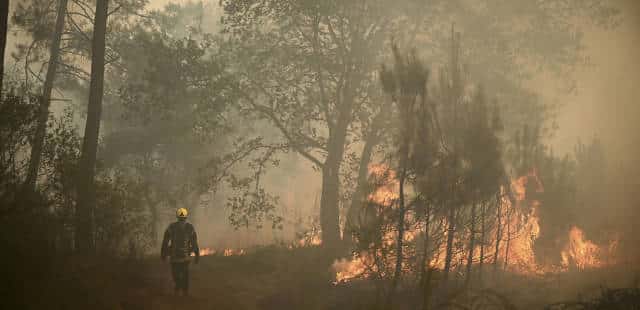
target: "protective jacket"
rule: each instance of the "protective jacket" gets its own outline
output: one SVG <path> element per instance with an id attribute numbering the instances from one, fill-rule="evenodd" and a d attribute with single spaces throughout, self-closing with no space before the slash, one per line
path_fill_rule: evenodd
<path id="1" fill-rule="evenodd" d="M 196 259 L 199 258 L 199 249 L 197 241 L 197 236 L 193 225 L 185 221 L 178 221 L 169 225 L 164 234 L 161 251 L 162 258 L 169 256 L 171 262 L 188 262 L 190 258 L 191 253 L 195 253 Z"/>

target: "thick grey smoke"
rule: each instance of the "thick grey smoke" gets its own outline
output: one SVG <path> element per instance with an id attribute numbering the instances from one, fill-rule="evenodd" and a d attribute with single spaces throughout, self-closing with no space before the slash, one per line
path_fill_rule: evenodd
<path id="1" fill-rule="evenodd" d="M 576 94 L 560 95 L 554 98 L 564 104 L 558 115 L 559 129 L 553 141 L 554 147 L 562 152 L 571 151 L 577 139 L 588 140 L 596 136 L 603 140 L 609 159 L 615 162 L 622 161 L 636 161 L 640 153 L 640 123 L 636 120 L 640 112 L 640 106 L 637 99 L 640 95 L 640 89 L 637 85 L 640 80 L 640 62 L 638 58 L 640 54 L 640 2 L 633 0 L 619 0 L 613 1 L 620 10 L 620 25 L 613 30 L 589 29 L 584 33 L 585 53 L 593 65 L 578 70 L 575 74 L 577 85 Z M 554 81 L 542 82 L 542 91 L 549 96 L 554 96 Z"/>

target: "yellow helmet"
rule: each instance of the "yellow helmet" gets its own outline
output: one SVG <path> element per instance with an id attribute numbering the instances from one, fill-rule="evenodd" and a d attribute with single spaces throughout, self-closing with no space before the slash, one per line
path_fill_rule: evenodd
<path id="1" fill-rule="evenodd" d="M 188 212 L 186 208 L 178 208 L 176 212 L 176 217 L 181 218 L 186 218 L 188 216 Z"/>

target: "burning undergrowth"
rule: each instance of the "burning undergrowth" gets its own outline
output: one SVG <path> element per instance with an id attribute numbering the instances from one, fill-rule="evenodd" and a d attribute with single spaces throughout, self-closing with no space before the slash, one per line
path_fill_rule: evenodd
<path id="1" fill-rule="evenodd" d="M 246 253 L 245 249 L 234 249 L 230 248 L 222 249 L 216 249 L 207 247 L 205 248 L 201 248 L 200 251 L 200 256 L 210 256 L 215 255 L 228 257 L 229 256 L 238 256 L 245 255 Z"/>
<path id="2" fill-rule="evenodd" d="M 615 264 L 618 240 L 615 236 L 605 243 L 592 241 L 585 231 L 577 225 L 572 225 L 567 231 L 556 237 L 556 242 L 561 244 L 561 250 L 552 254 L 556 259 L 551 263 L 540 258 L 534 246 L 541 234 L 540 212 L 543 202 L 539 197 L 544 193 L 544 186 L 536 170 L 532 169 L 529 173 L 513 179 L 501 188 L 494 200 L 480 203 L 481 217 L 475 214 L 471 218 L 461 210 L 457 211 L 454 225 L 448 222 L 451 217 L 441 216 L 432 210 L 427 221 L 415 209 L 406 213 L 406 231 L 403 237 L 403 253 L 402 270 L 404 278 L 417 278 L 425 270 L 444 271 L 448 254 L 450 260 L 448 268 L 456 275 L 463 276 L 473 270 L 493 269 L 505 271 L 525 276 L 538 276 L 561 273 L 571 270 L 597 269 Z M 394 215 L 398 195 L 398 186 L 394 171 L 383 165 L 370 166 L 370 173 L 375 184 L 374 189 L 368 196 L 368 202 L 362 211 L 360 231 L 355 234 L 359 246 L 350 257 L 336 260 L 331 268 L 335 271 L 336 284 L 360 278 L 390 279 L 396 260 L 397 229 L 383 220 Z M 447 253 L 447 237 L 450 232 L 454 233 L 451 250 Z M 471 251 L 469 240 L 472 234 L 475 240 Z M 471 220 L 475 221 L 474 225 L 468 224 Z"/>

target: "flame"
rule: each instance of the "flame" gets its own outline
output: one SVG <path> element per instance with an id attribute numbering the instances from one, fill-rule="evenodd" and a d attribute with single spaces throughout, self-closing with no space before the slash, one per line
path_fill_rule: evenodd
<path id="1" fill-rule="evenodd" d="M 361 252 L 360 255 L 354 254 L 351 260 L 344 258 L 336 260 L 333 264 L 332 267 L 336 274 L 335 273 L 336 280 L 334 284 L 345 282 L 361 277 L 368 275 L 370 270 L 375 269 L 373 266 L 374 259 L 372 255 L 366 252 Z"/>
<path id="2" fill-rule="evenodd" d="M 246 254 L 244 249 L 225 249 L 223 253 L 223 256 L 238 256 Z"/>
<path id="3" fill-rule="evenodd" d="M 391 170 L 387 165 L 381 164 L 370 164 L 368 167 L 370 177 L 376 185 L 375 190 L 367 196 L 368 201 L 385 208 L 390 208 L 399 197 L 398 186 L 395 171 Z M 354 253 L 351 259 L 344 258 L 334 261 L 332 268 L 334 270 L 336 279 L 335 284 L 343 282 L 347 282 L 354 279 L 368 276 L 374 272 L 378 273 L 383 272 L 376 267 L 375 260 L 374 253 L 363 251 L 359 253 Z M 386 232 L 382 237 L 382 241 L 385 246 L 391 246 L 395 243 L 397 236 L 397 232 L 391 230 Z M 407 231 L 404 237 L 405 240 L 412 240 L 420 232 L 416 231 Z M 375 255 L 381 255 L 379 249 Z"/>
<path id="4" fill-rule="evenodd" d="M 543 191 L 542 185 L 535 169 L 530 172 L 512 181 L 510 189 L 515 201 L 514 205 L 506 194 L 504 188 L 501 189 L 502 195 L 500 208 L 502 208 L 506 217 L 506 227 L 502 227 L 504 236 L 503 244 L 499 253 L 508 268 L 514 272 L 523 273 L 536 273 L 542 270 L 536 262 L 534 248 L 534 242 L 538 239 L 540 232 L 538 209 L 540 205 L 539 201 L 534 199 L 530 199 L 527 194 L 528 184 L 533 181 L 536 185 L 535 193 L 539 193 Z"/>
<path id="5" fill-rule="evenodd" d="M 384 206 L 390 206 L 393 202 L 399 198 L 398 185 L 395 171 L 390 169 L 387 165 L 381 164 L 371 164 L 369 167 L 369 175 L 374 179 L 378 186 L 373 192 L 369 194 L 368 199 L 371 202 Z"/>
<path id="6" fill-rule="evenodd" d="M 430 267 L 442 270 L 445 268 L 446 262 L 446 252 L 447 254 L 446 242 L 442 242 L 434 255 L 431 259 L 429 263 Z M 463 251 L 453 251 L 451 261 L 451 265 L 454 266 L 465 259 L 465 255 Z M 448 229 L 449 223 L 444 219 L 442 229 L 443 227 L 443 235 L 442 239 L 447 241 L 448 235 Z M 458 238 L 454 238 L 453 244 L 456 244 Z"/>
<path id="7" fill-rule="evenodd" d="M 544 188 L 535 168 L 528 173 L 512 180 L 508 186 L 501 187 L 498 211 L 501 217 L 500 228 L 494 227 L 487 234 L 486 248 L 493 252 L 499 239 L 500 245 L 498 250 L 499 262 L 510 272 L 531 276 L 568 271 L 570 267 L 575 267 L 579 270 L 590 268 L 599 268 L 615 262 L 614 255 L 618 242 L 614 240 L 610 241 L 608 247 L 601 247 L 586 238 L 584 232 L 578 226 L 573 226 L 568 232 L 568 241 L 560 254 L 562 260 L 560 265 L 542 265 L 537 262 L 534 247 L 535 241 L 539 238 L 541 230 L 539 215 L 541 204 L 536 195 L 544 192 Z M 385 270 L 378 270 L 375 257 L 382 257 L 383 253 L 378 248 L 377 252 L 365 251 L 355 254 L 349 259 L 336 260 L 332 266 L 336 276 L 336 283 L 345 282 L 358 278 L 370 276 L 375 273 L 382 277 L 390 273 Z M 384 165 L 369 165 L 370 176 L 376 178 L 377 188 L 368 196 L 368 200 L 384 208 L 392 207 L 399 196 L 395 172 Z M 439 242 L 429 262 L 430 268 L 444 269 L 446 254 L 446 242 Z M 454 251 L 451 259 L 452 269 L 467 262 L 469 249 Z M 397 231 L 389 230 L 382 237 L 382 245 L 391 250 L 397 240 Z M 425 230 L 419 225 L 406 231 L 404 238 L 407 243 L 415 239 Z M 448 222 L 443 218 L 439 220 L 442 240 L 446 240 L 448 232 Z M 456 233 L 453 244 L 466 244 L 467 235 Z M 396 261 L 393 252 L 386 251 L 385 261 Z M 479 255 L 479 248 L 473 248 L 474 256 Z M 490 254 L 485 258 L 485 262 L 491 262 Z M 474 258 L 474 264 L 480 260 Z M 501 229 L 500 235 L 496 229 Z M 608 258 L 607 262 L 602 260 Z"/>
<path id="8" fill-rule="evenodd" d="M 213 255 L 217 252 L 214 249 L 210 248 L 204 248 L 200 249 L 200 256 L 206 256 Z"/>
<path id="9" fill-rule="evenodd" d="M 576 226 L 572 226 L 568 235 L 568 241 L 561 253 L 562 262 L 562 266 L 566 269 L 573 267 L 577 268 L 579 270 L 594 268 L 600 268 L 611 264 L 615 262 L 615 253 L 618 243 L 618 238 L 615 239 L 610 242 L 608 248 L 602 248 L 586 238 L 583 230 Z M 609 258 L 609 261 L 604 261 L 605 258 Z"/>
<path id="10" fill-rule="evenodd" d="M 233 256 L 244 255 L 246 250 L 242 249 L 230 249 L 232 248 L 225 249 L 221 251 L 216 251 L 218 250 L 211 248 L 207 247 L 205 248 L 201 248 L 200 251 L 200 256 L 209 256 L 219 254 L 221 253 L 224 256 Z M 195 254 L 190 255 L 194 257 Z"/>
<path id="11" fill-rule="evenodd" d="M 322 244 L 322 240 L 320 235 L 319 232 L 311 235 L 307 237 L 299 239 L 297 243 L 298 246 L 303 247 L 314 246 L 318 246 Z"/>

